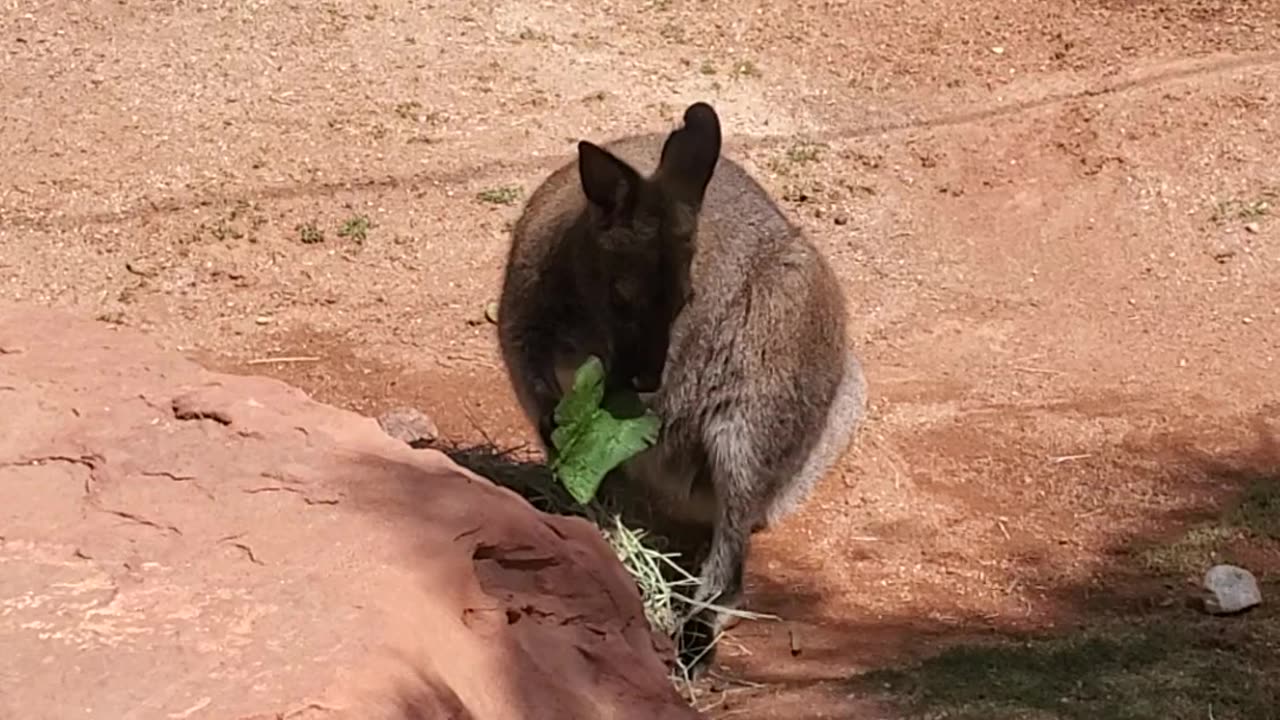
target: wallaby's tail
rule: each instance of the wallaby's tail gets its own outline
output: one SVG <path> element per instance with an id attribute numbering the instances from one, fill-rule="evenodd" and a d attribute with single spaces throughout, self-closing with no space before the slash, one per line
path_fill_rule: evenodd
<path id="1" fill-rule="evenodd" d="M 820 479 L 827 474 L 851 445 L 855 434 L 865 416 L 867 404 L 867 388 L 863 367 L 853 351 L 846 351 L 844 374 L 832 400 L 821 435 L 799 471 L 788 485 L 774 497 L 767 511 L 767 523 L 773 525 L 801 503 Z"/>

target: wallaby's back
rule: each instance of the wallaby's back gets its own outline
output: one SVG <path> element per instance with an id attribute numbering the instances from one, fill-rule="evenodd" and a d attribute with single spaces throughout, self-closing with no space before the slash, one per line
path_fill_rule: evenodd
<path id="1" fill-rule="evenodd" d="M 627 479 L 653 489 L 687 520 L 709 522 L 713 534 L 694 601 L 732 608 L 740 601 L 750 536 L 770 525 L 801 501 L 848 447 L 865 410 L 865 383 L 862 370 L 846 338 L 846 312 L 843 292 L 831 266 L 798 226 L 790 222 L 761 186 L 738 164 L 721 156 L 701 207 L 691 271 L 691 295 L 672 326 L 661 386 L 650 401 L 664 423 L 658 445 L 630 461 L 624 468 Z M 696 613 L 681 630 L 682 653 L 704 668 L 726 615 L 712 607 Z M 612 151 L 636 164 L 652 162 L 651 149 L 642 142 L 619 142 Z"/>
<path id="2" fill-rule="evenodd" d="M 654 404 L 670 429 L 669 440 L 681 444 L 695 439 L 674 437 L 712 407 L 740 403 L 745 423 L 760 429 L 761 451 L 773 458 L 762 525 L 772 524 L 802 499 L 846 449 L 865 411 L 865 382 L 860 364 L 847 343 L 844 294 L 830 265 L 799 227 L 789 220 L 764 189 L 741 165 L 723 155 L 708 186 L 700 213 L 691 282 L 694 294 L 674 324 L 662 385 Z M 641 457 L 634 465 L 649 485 L 683 504 L 670 510 L 691 520 L 714 521 L 715 498 L 695 486 L 694 470 L 678 462 L 653 465 L 654 457 Z M 657 134 L 619 140 L 604 146 L 639 169 L 648 170 L 656 163 L 663 139 Z"/>

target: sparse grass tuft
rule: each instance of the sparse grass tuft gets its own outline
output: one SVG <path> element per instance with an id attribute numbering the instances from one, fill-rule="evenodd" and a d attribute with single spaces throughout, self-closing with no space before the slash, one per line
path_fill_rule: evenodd
<path id="1" fill-rule="evenodd" d="M 325 239 L 324 233 L 314 222 L 308 221 L 297 226 L 300 241 L 305 244 L 313 244 L 322 243 Z"/>
<path id="2" fill-rule="evenodd" d="M 1223 548 L 1242 535 L 1234 528 L 1215 526 L 1204 526 L 1191 529 L 1174 542 L 1145 549 L 1138 555 L 1145 569 L 1156 574 L 1192 576 L 1223 560 L 1222 556 Z"/>
<path id="3" fill-rule="evenodd" d="M 661 26 L 659 30 L 659 35 L 669 42 L 676 43 L 684 43 L 688 40 L 683 27 L 675 23 L 668 22 Z"/>
<path id="4" fill-rule="evenodd" d="M 514 205 L 521 195 L 520 188 L 508 185 L 484 190 L 477 194 L 477 199 L 486 203 L 498 205 Z"/>
<path id="5" fill-rule="evenodd" d="M 421 103 L 417 101 L 408 101 L 399 103 L 393 108 L 396 115 L 403 119 L 410 120 L 416 119 L 421 112 L 423 107 Z"/>
<path id="6" fill-rule="evenodd" d="M 768 167 L 775 173 L 781 175 L 791 174 L 798 168 L 818 162 L 827 148 L 827 144 L 805 140 L 798 140 L 789 146 L 780 156 L 776 156 L 768 162 Z"/>
<path id="7" fill-rule="evenodd" d="M 373 226 L 369 218 L 364 215 L 354 215 L 343 222 L 337 233 L 339 237 L 351 239 L 362 242 L 367 238 L 368 232 Z"/>
<path id="8" fill-rule="evenodd" d="M 267 220 L 255 203 L 243 200 L 237 202 L 223 214 L 199 225 L 193 236 L 192 240 L 212 239 L 220 242 L 245 239 L 251 242 L 257 242 L 257 231 L 267 224 Z"/>
<path id="9" fill-rule="evenodd" d="M 788 148 L 786 155 L 788 161 L 795 164 L 805 164 L 815 162 L 819 160 L 821 156 L 821 151 L 826 147 L 824 144 L 806 141 L 801 141 Z"/>
<path id="10" fill-rule="evenodd" d="M 244 237 L 244 232 L 234 224 L 233 219 L 229 218 L 223 218 L 215 222 L 209 229 L 210 234 L 217 240 L 222 241 L 233 239 L 237 240 Z"/>
<path id="11" fill-rule="evenodd" d="M 1263 476 L 1255 479 L 1245 490 L 1237 504 L 1214 520 L 1191 527 L 1173 542 L 1148 548 L 1140 552 L 1139 558 L 1148 571 L 1168 575 L 1197 576 L 1216 563 L 1231 562 L 1230 552 L 1232 544 L 1242 540 L 1280 540 L 1280 477 Z"/>
<path id="12" fill-rule="evenodd" d="M 1256 538 L 1264 538 L 1272 540 L 1280 540 L 1280 475 L 1255 479 L 1246 490 L 1238 504 L 1227 516 L 1227 520 Z"/>
<path id="13" fill-rule="evenodd" d="M 744 59 L 734 63 L 731 74 L 736 78 L 758 78 L 762 76 L 762 72 L 753 61 Z"/>
<path id="14" fill-rule="evenodd" d="M 1220 225 L 1235 221 L 1254 221 L 1267 216 L 1271 214 L 1280 198 L 1280 188 L 1267 188 L 1251 198 L 1235 198 L 1215 202 L 1211 215 L 1211 221 Z"/>

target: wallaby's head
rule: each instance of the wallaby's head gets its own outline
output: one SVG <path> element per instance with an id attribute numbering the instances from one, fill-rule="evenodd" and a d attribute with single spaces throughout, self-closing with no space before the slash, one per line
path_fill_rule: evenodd
<path id="1" fill-rule="evenodd" d="M 585 141 L 579 143 L 578 169 L 588 208 L 590 251 L 597 259 L 595 278 L 614 338 L 615 370 L 634 382 L 637 391 L 653 391 L 659 385 L 673 321 L 691 294 L 689 276 L 699 211 L 720 155 L 721 131 L 718 116 L 709 104 L 698 102 L 685 111 L 682 126 L 667 136 L 657 169 L 648 178 L 605 149 Z"/>

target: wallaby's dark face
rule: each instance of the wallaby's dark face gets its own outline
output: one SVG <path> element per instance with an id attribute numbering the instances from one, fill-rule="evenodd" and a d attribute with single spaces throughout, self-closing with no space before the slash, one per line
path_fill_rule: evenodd
<path id="1" fill-rule="evenodd" d="M 694 251 L 698 211 L 719 157 L 721 142 L 719 121 L 711 107 L 699 102 L 685 111 L 684 126 L 671 134 L 664 145 L 659 166 L 651 178 L 642 177 L 634 168 L 602 148 L 586 142 L 579 143 L 579 171 L 582 187 L 590 207 L 590 251 L 596 257 L 594 278 L 590 278 L 614 336 L 614 366 L 609 373 L 641 392 L 653 392 L 660 382 L 673 322 L 690 297 L 690 266 Z"/>

